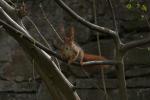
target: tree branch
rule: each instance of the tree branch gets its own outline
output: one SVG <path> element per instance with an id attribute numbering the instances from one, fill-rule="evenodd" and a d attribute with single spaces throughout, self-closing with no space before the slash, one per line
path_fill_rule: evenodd
<path id="1" fill-rule="evenodd" d="M 116 17 L 113 5 L 112 4 L 111 0 L 107 0 L 112 14 L 113 19 L 113 23 L 116 31 L 116 39 L 114 40 L 115 42 L 115 51 L 116 49 L 115 59 L 119 62 L 121 63 L 116 64 L 116 72 L 118 80 L 118 84 L 120 97 L 121 100 L 128 100 L 127 94 L 126 83 L 124 69 L 124 63 L 123 58 L 124 54 L 122 54 L 121 48 L 123 44 L 122 43 L 119 36 L 118 31 L 117 23 L 116 18 Z"/>
<path id="2" fill-rule="evenodd" d="M 55 57 L 64 62 L 65 63 L 67 63 L 67 61 L 61 58 L 62 57 L 55 52 L 51 50 L 50 50 L 42 44 L 35 40 L 31 39 L 32 38 L 25 36 L 27 35 L 23 35 L 21 38 L 24 40 L 28 41 L 29 42 L 33 45 L 38 47 L 43 50 L 50 55 Z M 107 60 L 109 61 L 90 61 L 84 62 L 82 66 L 95 65 L 114 65 L 118 63 L 118 62 L 111 60 Z M 0 20 L 1 24 L 2 22 L 3 24 L 5 27 L 5 28 L 9 29 L 10 27 L 10 29 L 15 31 L 16 33 L 17 34 L 13 34 L 18 37 L 21 36 L 22 32 L 19 31 L 12 27 L 6 23 L 4 21 Z M 77 62 L 75 62 L 71 64 L 78 66 L 80 66 L 82 65 Z"/>
<path id="3" fill-rule="evenodd" d="M 146 44 L 150 43 L 150 37 L 149 37 L 145 39 L 137 40 L 127 43 L 122 46 L 122 51 L 126 52 L 127 51 L 133 49 L 133 48 L 142 46 Z"/>
<path id="4" fill-rule="evenodd" d="M 92 65 L 90 66 L 97 65 L 114 65 L 118 64 L 118 62 L 113 60 L 108 60 L 104 61 L 93 61 L 83 62 L 83 66 L 87 66 Z"/>
<path id="5" fill-rule="evenodd" d="M 17 40 L 18 40 L 22 47 L 27 49 L 28 53 L 33 55 L 32 52 L 31 54 L 27 48 L 31 49 L 31 53 L 33 48 L 34 49 L 36 50 L 35 48 L 39 47 L 39 48 L 43 50 L 49 54 L 54 55 L 56 57 L 61 59 L 61 57 L 54 52 L 50 50 L 41 44 L 37 41 L 35 40 L 31 37 L 26 35 L 26 31 L 14 21 L 5 13 L 1 7 L 0 9 L 0 13 L 2 16 L 0 16 L 0 18 L 2 17 L 3 20 L 0 19 L 1 24 L 3 24 L 5 29 L 8 31 L 12 31 L 11 32 L 7 32 L 12 36 Z M 102 61 L 98 62 L 100 61 L 96 62 L 97 61 L 91 63 L 93 64 L 99 64 L 97 63 L 102 64 L 106 64 L 106 63 Z M 28 43 L 28 47 L 23 47 L 26 46 L 21 44 L 24 44 L 24 41 L 27 46 L 26 42 Z M 90 62 L 87 64 L 86 63 L 83 65 L 87 65 L 89 64 L 92 62 Z M 79 65 L 79 63 L 75 63 L 73 64 Z M 108 64 L 111 62 L 107 62 Z M 5 20 L 8 22 L 3 21 Z M 41 73 L 45 74 L 42 72 L 41 72 Z M 39 51 L 42 52 L 44 51 Z M 29 34 L 28 32 L 27 34 Z M 34 46 L 38 46 L 36 47 Z M 42 70 L 41 68 L 40 70 Z M 10 24 L 7 24 L 8 23 Z M 23 34 L 25 35 L 22 35 Z"/>
<path id="6" fill-rule="evenodd" d="M 15 8 L 14 8 L 8 4 L 5 0 L 0 0 L 0 8 L 1 6 L 6 13 L 7 11 L 8 16 L 9 15 L 16 21 L 19 19 L 17 15 L 16 16 L 16 12 Z"/>
<path id="7" fill-rule="evenodd" d="M 48 54 L 41 49 L 40 49 L 33 44 L 32 44 L 28 41 L 25 39 L 21 37 L 24 36 L 29 37 L 31 38 L 29 39 L 34 39 L 28 35 L 30 34 L 26 31 L 12 19 L 8 16 L 6 12 L 1 8 L 0 9 L 0 20 L 2 25 L 3 23 L 4 27 L 9 34 L 10 35 L 15 38 L 25 51 L 32 59 L 35 59 L 36 63 L 40 66 L 36 66 L 37 70 L 40 74 L 42 78 L 46 84 L 48 88 L 51 92 L 52 93 L 53 91 L 51 87 L 52 86 L 57 87 L 60 92 L 61 90 L 61 94 L 62 93 L 66 100 L 80 100 L 79 96 L 77 94 L 73 89 L 73 85 L 68 81 L 62 73 L 57 67 L 55 63 L 53 62 Z M 54 97 L 55 95 L 55 100 L 56 100 L 57 96 L 53 93 Z M 53 85 L 50 84 L 53 83 Z M 6 23 L 5 21 L 6 19 Z M 21 34 L 18 34 L 19 33 Z"/>
<path id="8" fill-rule="evenodd" d="M 13 13 L 15 12 L 15 8 L 14 8 L 8 4 L 5 0 L 0 0 L 0 6 L 7 12 L 12 12 L 10 13 L 14 12 Z"/>
<path id="9" fill-rule="evenodd" d="M 62 59 L 60 55 L 59 55 L 55 52 L 51 50 L 50 50 L 42 44 L 40 43 L 36 40 L 31 37 L 28 36 L 23 33 L 25 32 L 26 34 L 30 34 L 26 32 L 25 31 L 25 30 L 12 20 L 10 17 L 6 16 L 7 15 L 2 9 L 1 7 L 0 12 L 0 14 L 5 16 L 2 16 L 3 20 L 0 19 L 0 22 L 6 27 L 11 30 L 14 30 L 16 34 L 12 34 L 18 36 L 19 36 L 23 39 L 24 39 L 29 42 L 33 45 L 37 46 L 38 47 L 43 50 L 50 55 L 51 55 L 58 58 L 59 59 L 66 63 L 68 62 L 66 61 L 63 59 Z M 103 61 L 88 61 L 90 62 L 85 62 L 85 65 L 91 64 L 89 65 L 93 64 L 94 65 L 100 64 L 104 64 L 107 65 L 105 64 L 113 65 L 111 64 L 116 64 L 116 62 L 111 63 L 113 62 L 111 61 L 112 62 L 106 61 L 107 62 Z M 72 63 L 75 65 L 82 66 L 78 63 Z M 3 21 L 6 20 L 7 20 L 7 22 Z M 1 15 L 0 17 L 1 19 Z M 8 23 L 10 24 L 7 24 Z M 13 26 L 15 27 L 12 27 Z"/>
<path id="10" fill-rule="evenodd" d="M 36 40 L 29 37 L 25 35 L 22 35 L 23 33 L 19 31 L 12 27 L 2 20 L 0 18 L 0 22 L 4 25 L 5 28 L 9 29 L 14 30 L 16 34 L 12 34 L 18 37 L 20 36 L 22 39 L 27 41 L 31 43 L 31 44 L 36 46 L 43 50 L 50 55 L 51 55 L 66 63 L 68 62 L 60 57 L 62 56 L 59 55 L 55 52 L 51 50 L 50 50 L 42 44 L 37 41 Z M 107 60 L 109 61 L 91 61 L 85 62 L 84 61 L 83 66 L 92 65 L 114 65 L 118 63 L 115 61 Z M 76 62 L 74 63 L 73 64 L 73 65 L 82 66 L 78 63 Z"/>
<path id="11" fill-rule="evenodd" d="M 96 31 L 105 33 L 109 34 L 113 36 L 115 36 L 116 32 L 110 29 L 103 27 L 99 26 L 88 21 L 81 17 L 76 13 L 69 7 L 61 0 L 54 0 L 55 2 L 67 12 L 74 18 L 82 24 L 90 28 L 91 29 L 96 30 Z"/>

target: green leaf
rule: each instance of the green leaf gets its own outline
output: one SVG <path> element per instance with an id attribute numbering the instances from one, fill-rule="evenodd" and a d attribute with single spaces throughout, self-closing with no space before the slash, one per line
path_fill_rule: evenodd
<path id="1" fill-rule="evenodd" d="M 131 2 L 130 4 L 129 2 L 126 6 L 127 9 L 131 10 L 132 8 Z"/>
<path id="2" fill-rule="evenodd" d="M 136 5 L 137 8 L 140 8 L 141 5 L 138 3 Z"/>
<path id="3" fill-rule="evenodd" d="M 147 6 L 143 4 L 141 7 L 141 10 L 145 12 L 147 12 Z"/>

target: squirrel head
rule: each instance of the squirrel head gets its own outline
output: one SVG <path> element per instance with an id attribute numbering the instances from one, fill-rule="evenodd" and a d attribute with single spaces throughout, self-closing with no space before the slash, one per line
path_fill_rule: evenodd
<path id="1" fill-rule="evenodd" d="M 74 41 L 74 27 L 72 26 L 70 27 L 69 27 L 65 35 L 64 40 L 65 44 L 70 44 L 71 45 Z"/>

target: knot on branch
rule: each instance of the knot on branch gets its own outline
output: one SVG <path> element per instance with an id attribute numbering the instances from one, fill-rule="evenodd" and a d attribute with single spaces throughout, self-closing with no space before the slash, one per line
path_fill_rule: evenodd
<path id="1" fill-rule="evenodd" d="M 24 17 L 28 14 L 28 12 L 26 4 L 23 2 L 16 8 L 18 9 L 16 9 L 18 17 L 22 19 Z"/>

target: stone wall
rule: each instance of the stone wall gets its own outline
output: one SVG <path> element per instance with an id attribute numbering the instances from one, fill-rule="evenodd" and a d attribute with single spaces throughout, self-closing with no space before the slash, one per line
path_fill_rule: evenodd
<path id="1" fill-rule="evenodd" d="M 0 40 L 0 100 L 49 100 L 50 96 L 47 92 L 46 88 L 39 76 L 34 69 L 34 62 L 29 60 L 24 52 L 14 39 L 9 36 L 1 29 Z M 97 48 L 96 33 L 93 31 L 82 25 L 72 18 L 64 11 L 52 0 L 26 0 L 27 5 L 29 9 L 29 17 L 33 20 L 40 30 L 43 35 L 49 42 L 51 45 L 51 41 L 55 39 L 55 34 L 46 21 L 45 21 L 43 16 L 39 7 L 39 3 L 41 2 L 46 13 L 49 19 L 59 33 L 60 25 L 64 23 L 65 28 L 71 24 L 73 24 L 76 32 L 75 37 L 78 44 L 80 44 L 85 51 L 91 53 L 96 54 L 98 53 Z M 135 99 L 136 100 L 150 100 L 150 70 L 149 66 L 150 64 L 149 60 L 150 56 L 149 50 L 143 46 L 143 48 L 137 48 L 132 50 L 126 55 L 125 60 L 125 71 L 127 83 L 128 93 L 129 100 Z M 73 66 L 68 67 L 67 65 L 63 64 L 62 70 L 71 82 L 77 87 L 77 91 L 80 96 L 83 100 L 104 100 L 104 94 L 101 77 L 101 73 L 94 73 L 91 75 L 86 76 L 81 69 L 81 68 Z M 136 19 L 137 13 L 133 11 L 131 12 L 127 9 L 123 1 L 115 0 L 113 2 L 116 12 L 117 22 L 118 20 L 119 33 L 122 41 L 125 42 L 149 36 L 149 29 L 146 21 Z M 92 6 L 92 0 L 64 0 L 70 7 L 80 15 L 91 22 L 95 22 L 94 21 Z M 98 25 L 104 26 L 109 28 L 114 29 L 113 25 L 112 16 L 110 12 L 110 9 L 106 1 L 107 0 L 97 0 L 97 9 Z M 114 67 L 113 65 L 109 70 L 105 71 L 107 91 L 109 95 L 110 100 L 118 100 L 118 95 L 117 82 Z M 101 43 L 102 55 L 105 55 L 108 59 L 113 59 L 113 50 L 114 46 L 112 41 L 108 35 L 100 35 Z M 31 32 L 34 37 L 42 42 L 40 38 L 32 24 L 28 22 L 26 26 L 29 31 Z M 149 0 L 146 0 L 146 4 L 150 5 Z M 25 23 L 28 19 L 24 19 Z M 72 75 L 75 74 L 76 76 Z"/>

